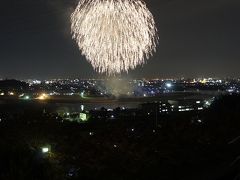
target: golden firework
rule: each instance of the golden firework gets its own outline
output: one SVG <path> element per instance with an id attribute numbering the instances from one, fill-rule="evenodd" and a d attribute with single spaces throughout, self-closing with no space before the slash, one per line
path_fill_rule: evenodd
<path id="1" fill-rule="evenodd" d="M 73 37 L 76 41 L 82 53 L 91 64 L 96 71 L 100 73 L 105 73 L 109 75 L 123 72 L 127 72 L 131 69 L 137 68 L 136 66 L 144 64 L 146 60 L 155 52 L 158 39 L 157 30 L 153 16 L 145 4 L 142 0 L 81 0 L 74 11 L 71 16 L 71 28 Z"/>

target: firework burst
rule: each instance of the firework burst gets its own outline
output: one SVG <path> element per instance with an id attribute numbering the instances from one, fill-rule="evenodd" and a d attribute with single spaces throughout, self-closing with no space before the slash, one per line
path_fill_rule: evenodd
<path id="1" fill-rule="evenodd" d="M 123 72 L 127 72 L 131 69 L 137 68 L 136 66 L 144 64 L 149 57 L 155 52 L 158 39 L 155 23 L 153 16 L 146 6 L 145 2 L 141 0 L 81 0 L 71 16 L 71 27 L 73 39 L 76 41 L 82 53 L 91 64 L 95 70 L 100 73 L 105 73 L 109 75 L 115 74 Z"/>

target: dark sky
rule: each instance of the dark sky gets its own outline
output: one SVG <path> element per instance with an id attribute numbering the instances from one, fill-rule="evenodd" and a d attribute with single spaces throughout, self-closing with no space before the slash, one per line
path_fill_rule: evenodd
<path id="1" fill-rule="evenodd" d="M 160 40 L 157 52 L 154 57 L 149 60 L 147 64 L 129 73 L 128 77 L 144 77 L 153 78 L 158 77 L 162 78 L 171 77 L 193 77 L 210 76 L 214 77 L 235 76 L 240 76 L 240 0 L 146 0 L 148 6 L 155 17 L 159 31 Z M 100 77 L 93 70 L 91 66 L 81 55 L 75 43 L 71 38 L 69 26 L 69 16 L 78 2 L 74 0 L 2 0 L 0 12 L 0 78 L 55 78 L 59 77 L 64 78 L 76 78 Z"/>

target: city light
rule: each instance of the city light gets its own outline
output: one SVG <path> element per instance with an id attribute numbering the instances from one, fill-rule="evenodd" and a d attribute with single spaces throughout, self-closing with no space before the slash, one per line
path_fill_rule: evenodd
<path id="1" fill-rule="evenodd" d="M 42 153 L 48 153 L 49 152 L 49 148 L 47 147 L 42 147 Z"/>
<path id="2" fill-rule="evenodd" d="M 37 99 L 42 100 L 46 100 L 48 97 L 48 95 L 44 93 L 42 94 L 38 97 L 37 98 Z"/>
<path id="3" fill-rule="evenodd" d="M 83 121 L 87 121 L 87 114 L 85 113 L 80 113 L 80 119 Z"/>
<path id="4" fill-rule="evenodd" d="M 14 95 L 14 92 L 9 92 L 9 95 L 12 96 Z"/>
<path id="5" fill-rule="evenodd" d="M 81 111 L 84 111 L 84 105 L 81 105 Z"/>
<path id="6" fill-rule="evenodd" d="M 81 92 L 80 95 L 83 99 L 84 97 L 84 92 Z"/>
<path id="7" fill-rule="evenodd" d="M 170 83 L 166 83 L 166 87 L 169 88 L 173 87 L 172 86 L 172 84 Z"/>
<path id="8" fill-rule="evenodd" d="M 89 132 L 89 135 L 92 136 L 94 135 L 94 132 Z"/>
<path id="9" fill-rule="evenodd" d="M 205 105 L 210 106 L 211 104 L 208 100 L 207 102 L 206 100 Z"/>
<path id="10" fill-rule="evenodd" d="M 200 80 L 200 83 L 205 84 L 207 83 L 207 79 L 203 78 L 205 79 Z"/>
<path id="11" fill-rule="evenodd" d="M 29 96 L 25 96 L 24 98 L 25 100 L 29 100 L 31 98 Z"/>
<path id="12" fill-rule="evenodd" d="M 202 120 L 199 119 L 198 121 L 197 119 L 198 123 L 202 123 Z"/>

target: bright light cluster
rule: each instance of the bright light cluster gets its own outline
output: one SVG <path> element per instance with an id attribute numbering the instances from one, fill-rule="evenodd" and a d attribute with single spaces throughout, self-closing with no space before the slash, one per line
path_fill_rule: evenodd
<path id="1" fill-rule="evenodd" d="M 146 6 L 145 2 L 141 0 L 81 0 L 71 16 L 71 28 L 73 37 L 76 41 L 82 53 L 91 64 L 96 71 L 100 73 L 105 73 L 109 75 L 115 74 L 123 72 L 127 72 L 131 69 L 137 68 L 136 66 L 144 64 L 146 59 L 148 59 L 156 51 L 156 47 L 158 40 L 157 30 L 153 16 Z"/>
<path id="2" fill-rule="evenodd" d="M 42 94 L 41 95 L 37 97 L 37 99 L 42 100 L 46 100 L 48 97 L 48 95 L 44 93 Z"/>

